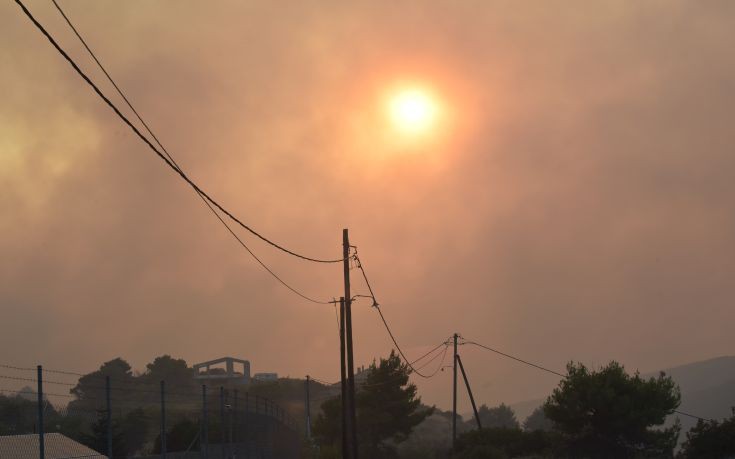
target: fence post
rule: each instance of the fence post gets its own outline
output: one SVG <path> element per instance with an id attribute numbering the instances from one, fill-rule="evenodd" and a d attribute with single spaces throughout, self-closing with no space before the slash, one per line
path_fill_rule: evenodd
<path id="1" fill-rule="evenodd" d="M 225 409 L 225 418 L 227 422 L 227 428 L 224 432 L 223 431 L 226 445 L 225 451 L 226 451 L 225 457 L 229 457 L 232 453 L 232 409 L 230 399 L 230 392 L 227 388 L 224 393 Z"/>
<path id="2" fill-rule="evenodd" d="M 37 384 L 38 406 L 38 415 L 37 415 L 39 442 L 39 459 L 45 459 L 45 450 L 44 427 L 43 391 L 43 385 L 42 378 L 43 374 L 42 365 L 37 365 Z"/>
<path id="3" fill-rule="evenodd" d="M 259 417 L 259 396 L 255 394 L 255 430 L 254 428 L 255 436 L 254 436 L 256 447 L 256 455 L 259 454 L 259 444 L 263 434 L 262 427 L 262 423 Z"/>
<path id="4" fill-rule="evenodd" d="M 110 377 L 108 374 L 105 378 L 106 404 L 107 426 L 107 455 L 109 459 L 113 459 L 112 438 L 112 423 L 111 400 L 111 396 Z"/>
<path id="5" fill-rule="evenodd" d="M 160 435 L 161 441 L 160 440 L 161 452 L 161 458 L 164 459 L 166 458 L 166 422 L 165 399 L 165 381 L 161 379 L 160 384 L 160 391 L 161 413 L 161 431 Z"/>
<path id="6" fill-rule="evenodd" d="M 247 453 L 247 458 L 251 457 L 250 456 L 250 447 L 249 430 L 248 432 L 249 426 L 249 394 L 247 391 L 245 394 L 245 401 L 244 422 L 244 426 L 243 433 L 245 440 L 245 446 Z"/>
<path id="7" fill-rule="evenodd" d="M 234 388 L 234 399 L 233 404 L 232 415 L 234 418 L 231 422 L 230 436 L 231 448 L 231 454 L 235 457 L 239 457 L 239 442 L 238 440 L 240 437 L 238 409 L 238 390 Z M 233 425 L 234 424 L 235 435 L 233 439 L 232 431 Z M 234 440 L 234 450 L 232 450 L 232 444 Z"/>
<path id="8" fill-rule="evenodd" d="M 204 383 L 202 386 L 202 417 L 201 428 L 200 451 L 200 456 L 206 459 L 208 458 L 208 419 L 207 396 L 207 387 Z"/>
<path id="9" fill-rule="evenodd" d="M 220 428 L 221 458 L 225 459 L 226 455 L 225 454 L 225 418 L 224 387 L 220 385 Z"/>

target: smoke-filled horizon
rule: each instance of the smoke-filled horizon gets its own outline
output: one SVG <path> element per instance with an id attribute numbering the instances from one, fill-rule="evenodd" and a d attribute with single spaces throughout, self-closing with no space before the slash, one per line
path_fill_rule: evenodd
<path id="1" fill-rule="evenodd" d="M 455 333 L 559 371 L 571 360 L 599 366 L 613 359 L 644 372 L 733 353 L 733 271 L 735 267 L 734 142 L 735 62 L 731 56 L 735 4 L 728 2 L 470 2 L 314 2 L 278 5 L 267 2 L 76 2 L 60 3 L 96 53 L 184 170 L 203 188 L 251 226 L 281 244 L 311 257 L 340 258 L 342 229 L 348 227 L 385 315 L 409 359 L 419 356 Z M 339 346 L 334 306 L 307 303 L 274 280 L 231 238 L 193 193 L 106 107 L 13 4 L 0 5 L 2 103 L 0 107 L 0 362 L 92 372 L 103 362 L 120 356 L 140 370 L 157 355 L 168 354 L 194 363 L 227 355 L 249 359 L 254 371 L 337 380 Z M 478 403 L 507 403 L 546 396 L 559 378 L 469 346 L 460 348 Z M 407 81 L 429 89 L 442 106 L 435 133 L 415 142 L 397 138 L 384 119 L 385 94 Z M 342 265 L 315 265 L 278 252 L 244 232 L 237 233 L 280 276 L 310 296 L 329 300 L 342 294 Z M 354 304 L 355 354 L 358 366 L 386 356 L 393 346 L 369 300 Z M 33 1 L 27 6 L 120 108 L 122 103 L 50 3 Z M 415 379 L 425 403 L 451 407 L 451 370 L 426 381 Z M 368 293 L 357 271 L 353 271 L 353 293 Z"/>

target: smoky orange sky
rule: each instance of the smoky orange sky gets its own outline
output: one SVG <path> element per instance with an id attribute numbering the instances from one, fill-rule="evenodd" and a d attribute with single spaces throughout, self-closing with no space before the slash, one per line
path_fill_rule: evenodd
<path id="1" fill-rule="evenodd" d="M 613 359 L 645 372 L 734 352 L 735 242 L 735 58 L 734 1 L 361 2 L 62 1 L 67 13 L 175 158 L 202 187 L 254 228 L 296 251 L 319 257 L 340 257 L 342 228 L 349 228 L 385 314 L 409 358 L 419 356 L 454 332 L 560 371 L 570 359 L 597 366 Z M 155 356 L 167 353 L 191 363 L 227 355 L 250 359 L 254 371 L 335 381 L 340 373 L 335 309 L 303 302 L 271 278 L 226 233 L 193 192 L 155 157 L 88 88 L 11 1 L 0 4 L 0 309 L 0 363 L 88 371 L 119 355 L 139 370 Z M 548 395 L 558 378 L 464 345 L 460 350 L 479 403 L 513 402 Z M 395 142 L 380 112 L 386 91 L 405 80 L 426 85 L 441 99 L 448 115 L 435 138 L 417 143 Z M 252 249 L 279 274 L 309 295 L 327 299 L 341 295 L 341 267 L 314 265 L 285 256 L 244 233 Z M 364 365 L 389 352 L 392 344 L 369 301 L 354 305 L 356 362 Z M 31 1 L 29 8 L 110 97 L 114 93 L 48 1 Z M 451 371 L 428 381 L 416 380 L 425 403 L 451 407 Z M 366 293 L 355 275 L 353 292 Z"/>

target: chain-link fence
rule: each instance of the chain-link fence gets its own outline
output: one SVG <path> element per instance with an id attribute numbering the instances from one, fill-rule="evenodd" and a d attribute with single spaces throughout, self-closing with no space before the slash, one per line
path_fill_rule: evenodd
<path id="1" fill-rule="evenodd" d="M 0 394 L 0 458 L 80 459 L 89 457 L 190 459 L 197 458 L 226 459 L 243 458 L 299 458 L 301 441 L 295 420 L 284 410 L 270 399 L 231 387 L 202 385 L 197 390 L 168 387 L 164 380 L 155 387 L 131 387 L 123 381 L 113 381 L 108 377 L 97 383 L 75 384 L 71 394 L 45 392 L 44 387 L 56 384 L 73 386 L 59 381 L 44 381 L 44 373 L 39 366 L 37 378 L 23 377 L 14 379 L 32 384 L 34 388 L 26 387 L 20 390 L 3 390 Z"/>

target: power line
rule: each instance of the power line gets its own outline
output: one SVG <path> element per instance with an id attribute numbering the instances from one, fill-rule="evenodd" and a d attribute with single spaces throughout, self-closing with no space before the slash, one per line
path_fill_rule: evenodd
<path id="1" fill-rule="evenodd" d="M 310 376 L 310 378 L 311 380 L 323 385 L 328 386 L 333 386 L 340 383 L 340 381 L 338 381 L 333 383 L 327 382 L 323 380 Z"/>
<path id="2" fill-rule="evenodd" d="M 413 373 L 414 373 L 423 378 L 427 379 L 436 375 L 440 368 L 430 375 L 426 375 L 420 372 L 407 357 L 399 345 L 388 324 L 377 301 L 361 261 L 357 253 L 357 249 L 355 247 L 354 259 L 363 276 L 363 278 L 370 293 L 370 296 L 373 301 L 373 307 L 377 310 L 382 321 L 393 343 L 401 356 Z M 422 356 L 418 361 L 425 356 Z"/>
<path id="3" fill-rule="evenodd" d="M 466 340 L 461 344 L 469 344 L 474 345 L 495 353 L 502 356 L 506 357 L 524 364 L 531 366 L 549 373 L 565 378 L 567 377 L 566 375 L 544 367 L 513 356 L 497 350 L 473 341 Z"/>
<path id="4" fill-rule="evenodd" d="M 445 341 L 441 343 L 420 357 L 412 361 L 411 363 L 414 364 L 431 354 L 442 346 L 446 346 L 448 345 L 448 341 L 446 339 Z"/>
<path id="5" fill-rule="evenodd" d="M 272 241 L 256 231 L 252 228 L 244 223 L 210 196 L 182 171 L 179 169 L 144 136 L 130 121 L 101 91 L 79 67 L 35 18 L 20 0 L 15 0 L 29 19 L 49 41 L 54 47 L 68 62 L 74 69 L 97 94 L 117 115 L 150 149 L 187 183 L 218 209 L 243 228 L 270 245 L 288 254 L 301 259 L 318 263 L 333 263 L 344 262 L 343 258 L 333 259 L 321 259 L 305 256 L 288 249 Z"/>
<path id="6" fill-rule="evenodd" d="M 429 376 L 422 373 L 415 368 L 406 356 L 401 348 L 398 344 L 383 314 L 379 305 L 375 304 L 374 307 L 378 312 L 383 323 L 393 343 L 396 347 L 399 353 L 410 369 L 419 376 L 423 378 L 428 379 L 434 375 Z"/>
<path id="7" fill-rule="evenodd" d="M 378 306 L 375 296 L 370 284 L 363 267 L 360 259 L 357 253 L 357 248 L 353 246 L 354 250 L 354 254 L 353 257 L 357 264 L 357 266 L 361 271 L 363 278 L 370 293 L 370 297 L 372 298 L 373 302 L 373 306 Z"/>
<path id="8" fill-rule="evenodd" d="M 476 342 L 467 340 L 463 338 L 463 344 L 470 344 L 474 345 L 519 362 L 541 370 L 561 377 L 567 379 L 569 376 L 555 371 L 508 354 Z M 678 410 L 673 410 L 674 413 L 704 421 L 714 422 L 712 419 L 705 418 L 685 412 Z"/>
<path id="9" fill-rule="evenodd" d="M 443 352 L 438 353 L 430 359 L 419 366 L 418 365 L 418 369 L 422 369 L 428 366 L 440 356 L 441 356 L 441 360 L 438 367 L 434 372 L 434 374 L 441 370 L 442 367 L 445 360 L 449 346 L 448 344 L 444 346 Z"/>
<path id="10" fill-rule="evenodd" d="M 65 13 L 56 0 L 52 0 L 57 9 L 71 29 L 80 41 L 101 70 L 128 106 L 145 128 L 178 172 L 181 173 L 182 169 L 151 129 L 120 88 L 116 83 Z M 200 191 L 195 187 L 196 193 L 203 202 L 227 230 L 236 240 L 267 272 L 288 289 L 305 300 L 319 304 L 327 304 L 328 302 L 316 300 L 302 293 L 287 283 L 262 261 L 242 240 L 225 221 Z"/>
<path id="11" fill-rule="evenodd" d="M 442 358 L 436 370 L 427 377 L 431 377 L 442 369 L 448 348 L 448 343 L 443 342 L 421 357 L 411 362 L 412 365 L 424 358 L 428 355 L 444 346 L 443 352 L 438 353 L 430 359 L 416 368 L 420 370 L 424 368 L 441 356 Z M 387 381 L 372 384 L 364 383 L 358 383 L 359 387 L 367 387 L 378 386 L 390 383 L 397 379 L 404 377 L 402 375 Z M 315 381 L 324 385 L 331 386 L 338 384 L 340 382 L 329 383 L 312 376 L 311 380 Z"/>

